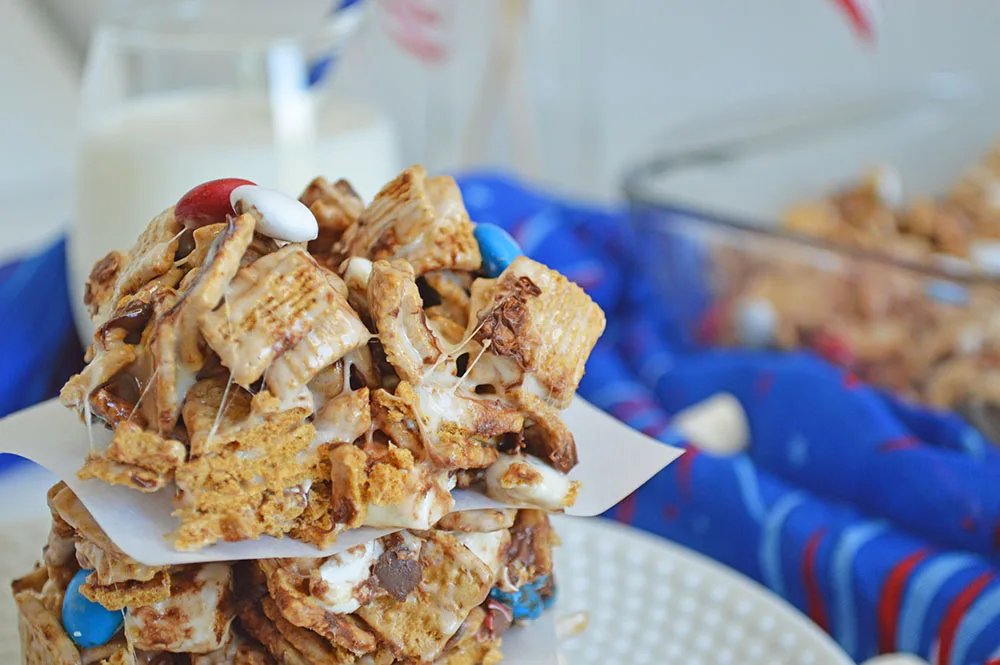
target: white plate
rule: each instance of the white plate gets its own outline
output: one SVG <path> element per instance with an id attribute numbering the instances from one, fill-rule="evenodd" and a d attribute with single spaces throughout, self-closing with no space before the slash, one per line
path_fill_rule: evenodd
<path id="1" fill-rule="evenodd" d="M 591 617 L 587 630 L 561 647 L 570 665 L 654 664 L 687 665 L 733 664 L 746 665 L 854 665 L 852 661 L 830 638 L 795 609 L 763 587 L 724 566 L 667 541 L 604 519 L 555 518 L 555 526 L 563 543 L 555 555 L 560 595 L 556 611 L 561 615 L 585 609 Z"/>

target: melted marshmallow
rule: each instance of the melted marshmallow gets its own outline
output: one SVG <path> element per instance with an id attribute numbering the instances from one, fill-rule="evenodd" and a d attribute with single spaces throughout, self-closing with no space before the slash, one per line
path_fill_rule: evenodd
<path id="1" fill-rule="evenodd" d="M 504 530 L 485 533 L 455 533 L 456 538 L 489 568 L 493 572 L 494 578 L 499 574 L 506 564 L 506 548 L 510 541 L 509 531 Z"/>
<path id="2" fill-rule="evenodd" d="M 342 277 L 343 280 L 349 289 L 363 292 L 367 291 L 368 284 L 372 272 L 373 266 L 372 262 L 368 259 L 361 257 L 352 257 L 346 260 Z"/>
<path id="3" fill-rule="evenodd" d="M 203 564 L 195 575 L 194 584 L 184 586 L 177 590 L 173 590 L 169 599 L 149 605 L 130 608 L 125 626 L 127 639 L 138 649 L 159 650 L 164 649 L 176 652 L 206 652 L 220 648 L 228 641 L 230 617 L 226 608 L 232 584 L 232 574 L 230 566 L 224 563 Z M 177 623 L 174 630 L 165 633 L 154 628 Z"/>
<path id="4" fill-rule="evenodd" d="M 501 454 L 498 461 L 486 471 L 486 493 L 489 497 L 510 505 L 527 505 L 558 512 L 573 503 L 577 486 L 564 474 L 549 466 L 539 459 L 529 455 L 513 455 Z M 504 487 L 501 483 L 505 480 L 511 487 Z"/>
<path id="5" fill-rule="evenodd" d="M 440 472 L 432 476 L 421 473 L 420 469 L 415 468 L 408 470 L 407 487 L 404 491 L 404 499 L 398 503 L 389 505 L 369 504 L 364 526 L 390 528 L 429 529 L 453 509 L 454 503 L 450 490 L 454 488 L 457 481 L 446 472 Z"/>
<path id="6" fill-rule="evenodd" d="M 360 588 L 368 581 L 372 573 L 372 569 L 383 550 L 380 540 L 375 540 L 349 549 L 339 554 L 330 557 L 319 567 L 319 574 L 326 586 L 323 595 L 314 594 L 315 601 L 328 612 L 338 614 L 355 612 L 361 605 L 359 594 Z"/>

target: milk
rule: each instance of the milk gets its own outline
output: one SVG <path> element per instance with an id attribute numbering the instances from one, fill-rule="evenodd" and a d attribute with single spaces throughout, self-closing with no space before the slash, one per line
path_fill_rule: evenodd
<path id="1" fill-rule="evenodd" d="M 297 196 L 315 175 L 323 175 L 333 180 L 346 176 L 366 202 L 401 169 L 394 133 L 388 120 L 374 109 L 360 103 L 329 102 L 303 109 L 274 109 L 266 97 L 225 93 L 183 93 L 142 100 L 128 105 L 84 128 L 78 167 L 75 217 L 70 239 L 70 277 L 76 323 L 82 337 L 88 342 L 93 328 L 82 302 L 85 282 L 94 263 L 112 249 L 128 249 L 151 219 L 196 184 L 221 177 L 241 177 Z"/>

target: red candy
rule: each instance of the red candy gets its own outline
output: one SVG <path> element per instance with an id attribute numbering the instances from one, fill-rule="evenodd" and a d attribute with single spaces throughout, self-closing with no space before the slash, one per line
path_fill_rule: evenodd
<path id="1" fill-rule="evenodd" d="M 187 228 L 196 228 L 226 221 L 227 216 L 235 214 L 230 201 L 230 196 L 233 190 L 240 186 L 257 184 L 247 180 L 236 178 L 224 178 L 203 183 L 193 188 L 183 195 L 177 203 L 174 212 L 176 220 Z"/>

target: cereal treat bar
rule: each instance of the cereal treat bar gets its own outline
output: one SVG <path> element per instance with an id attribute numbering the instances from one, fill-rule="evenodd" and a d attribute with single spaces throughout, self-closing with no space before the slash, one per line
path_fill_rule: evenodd
<path id="1" fill-rule="evenodd" d="M 18 609 L 23 661 L 26 665 L 227 665 L 287 665 L 394 664 L 489 665 L 502 659 L 502 635 L 511 625 L 536 619 L 553 601 L 552 548 L 557 542 L 546 515 L 538 510 L 491 510 L 448 514 L 431 530 L 401 531 L 330 557 L 191 564 L 159 568 L 145 567 L 116 550 L 69 488 L 60 483 L 48 493 L 53 523 L 42 563 L 12 585 Z"/>
<path id="2" fill-rule="evenodd" d="M 123 485 L 140 492 L 171 492 L 179 524 L 173 536 L 177 549 L 194 550 L 216 542 L 285 535 L 323 547 L 345 529 L 363 526 L 425 530 L 453 511 L 452 489 L 474 487 L 503 502 L 557 511 L 573 504 L 579 486 L 566 477 L 577 462 L 576 446 L 558 413 L 572 400 L 587 359 L 605 324 L 604 313 L 580 288 L 546 266 L 521 256 L 495 274 L 485 273 L 474 229 L 454 180 L 412 167 L 388 183 L 366 207 L 346 181 L 313 180 L 298 201 L 242 180 L 223 180 L 202 184 L 154 219 L 131 249 L 111 252 L 95 265 L 87 283 L 85 300 L 96 328 L 85 369 L 64 386 L 60 399 L 88 425 L 112 429 L 111 445 L 90 452 L 79 477 Z"/>
<path id="3" fill-rule="evenodd" d="M 887 167 L 872 171 L 859 183 L 823 199 L 791 207 L 783 221 L 787 230 L 860 251 L 832 253 L 823 247 L 802 247 L 782 255 L 749 247 L 721 249 L 714 261 L 713 287 L 718 295 L 718 306 L 712 313 L 717 331 L 709 341 L 732 345 L 767 346 L 785 349 L 810 348 L 866 381 L 930 405 L 962 411 L 989 436 L 1000 440 L 996 409 L 1000 404 L 1000 343 L 994 313 L 1000 305 L 1000 291 L 984 277 L 997 275 L 1000 244 L 1000 153 L 994 152 L 967 172 L 944 197 L 904 200 L 899 175 Z"/>

